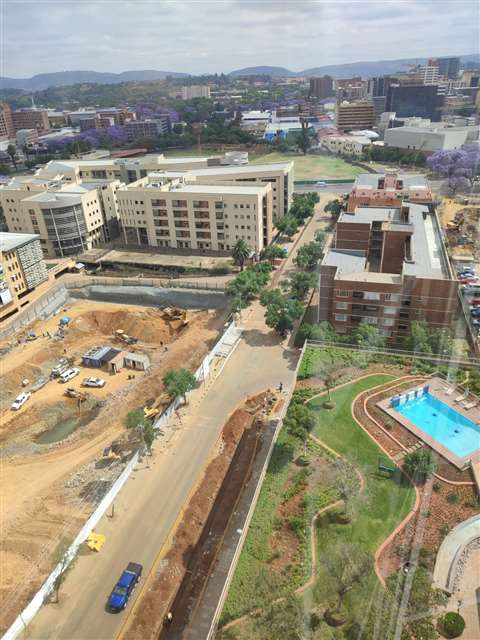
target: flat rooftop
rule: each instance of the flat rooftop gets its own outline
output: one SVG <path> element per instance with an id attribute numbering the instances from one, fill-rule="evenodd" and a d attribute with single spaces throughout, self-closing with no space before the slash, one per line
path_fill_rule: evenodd
<path id="1" fill-rule="evenodd" d="M 222 174 L 223 175 L 230 175 L 257 173 L 270 173 L 278 171 L 287 171 L 293 167 L 293 162 L 288 162 L 284 163 L 255 164 L 247 165 L 224 166 L 222 165 L 206 168 L 189 170 L 189 173 L 198 176 L 206 176 Z"/>
<path id="2" fill-rule="evenodd" d="M 321 265 L 337 267 L 336 277 L 342 274 L 347 273 L 351 274 L 355 272 L 362 271 L 366 268 L 366 252 L 362 251 L 335 249 L 331 249 L 326 252 Z"/>
<path id="3" fill-rule="evenodd" d="M 402 181 L 403 185 L 403 189 L 422 189 L 429 190 L 428 182 L 424 176 L 419 174 L 398 174 L 396 177 L 397 180 Z M 375 174 L 370 173 L 366 174 L 359 174 L 356 178 L 354 188 L 357 187 L 375 189 L 379 189 L 378 183 L 380 179 L 384 178 L 386 174 Z"/>
<path id="4" fill-rule="evenodd" d="M 39 236 L 35 234 L 16 233 L 0 232 L 0 252 L 7 252 L 22 246 L 27 243 L 31 241 L 39 238 Z"/>

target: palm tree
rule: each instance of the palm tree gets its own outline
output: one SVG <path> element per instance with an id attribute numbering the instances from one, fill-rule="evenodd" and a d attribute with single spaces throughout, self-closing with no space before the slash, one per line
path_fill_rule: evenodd
<path id="1" fill-rule="evenodd" d="M 251 253 L 251 249 L 243 239 L 239 239 L 233 248 L 232 254 L 236 264 L 240 266 L 241 271 L 243 271 L 244 263 L 249 257 Z"/>

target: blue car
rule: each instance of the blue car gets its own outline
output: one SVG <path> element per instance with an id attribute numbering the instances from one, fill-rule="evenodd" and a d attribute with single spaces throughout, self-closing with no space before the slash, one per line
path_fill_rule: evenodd
<path id="1" fill-rule="evenodd" d="M 142 565 L 136 563 L 130 562 L 118 581 L 108 599 L 108 609 L 113 612 L 118 612 L 125 608 L 128 602 L 129 598 L 141 576 L 143 568 Z"/>

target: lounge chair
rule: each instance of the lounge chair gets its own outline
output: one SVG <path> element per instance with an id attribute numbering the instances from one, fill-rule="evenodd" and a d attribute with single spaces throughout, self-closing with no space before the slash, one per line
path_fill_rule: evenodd
<path id="1" fill-rule="evenodd" d="M 478 400 L 476 400 L 466 403 L 464 403 L 463 406 L 465 410 L 469 410 L 477 406 L 479 402 Z"/>
<path id="2" fill-rule="evenodd" d="M 465 393 L 454 399 L 455 404 L 456 403 L 460 403 L 467 399 L 468 395 L 468 393 Z"/>
<path id="3" fill-rule="evenodd" d="M 449 396 L 453 394 L 454 390 L 455 390 L 454 387 L 445 387 L 444 390 L 445 395 Z"/>

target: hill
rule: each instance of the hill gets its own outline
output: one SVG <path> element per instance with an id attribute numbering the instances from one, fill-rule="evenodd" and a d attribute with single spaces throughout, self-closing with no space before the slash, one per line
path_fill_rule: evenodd
<path id="1" fill-rule="evenodd" d="M 115 84 L 130 81 L 156 81 L 165 79 L 167 76 L 176 77 L 188 77 L 189 74 L 184 73 L 154 70 L 135 70 L 118 73 L 101 72 L 86 70 L 79 70 L 75 71 L 67 71 L 39 74 L 35 75 L 30 78 L 18 78 L 0 77 L 0 88 L 5 89 L 9 88 L 16 89 L 21 89 L 33 91 L 46 89 L 50 87 L 54 87 L 65 86 L 82 83 Z"/>
<path id="2" fill-rule="evenodd" d="M 269 66 L 257 66 L 253 67 L 249 67 L 233 71 L 228 74 L 231 77 L 235 77 L 257 75 L 267 75 L 273 77 L 293 77 L 300 74 L 287 69 L 283 67 Z"/>

